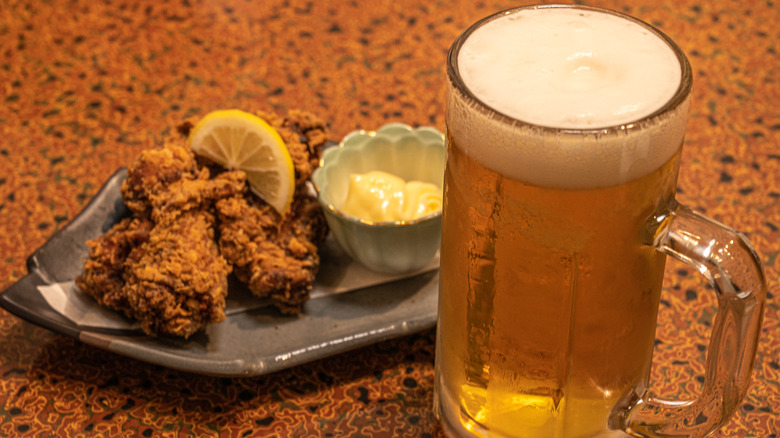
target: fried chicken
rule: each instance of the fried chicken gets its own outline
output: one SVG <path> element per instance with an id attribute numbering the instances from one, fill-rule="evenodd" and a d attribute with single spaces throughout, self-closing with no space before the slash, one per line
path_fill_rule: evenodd
<path id="1" fill-rule="evenodd" d="M 77 286 L 100 303 L 123 312 L 128 316 L 140 320 L 145 332 L 152 335 L 163 334 L 188 337 L 208 324 L 224 320 L 225 297 L 227 293 L 227 277 L 232 269 L 219 253 L 214 234 L 213 202 L 219 198 L 245 192 L 245 175 L 241 172 L 224 172 L 211 179 L 208 168 L 198 166 L 193 154 L 183 146 L 169 144 L 162 148 L 143 151 L 128 169 L 128 175 L 121 188 L 125 204 L 134 212 L 134 217 L 123 220 L 105 235 L 88 243 L 91 249 L 84 273 L 76 279 Z"/>
<path id="2" fill-rule="evenodd" d="M 125 285 L 123 291 L 133 317 L 141 321 L 145 333 L 177 335 L 186 338 L 207 325 L 224 320 L 225 297 L 228 291 L 227 277 L 231 270 L 224 258 L 220 256 L 214 237 L 214 215 L 200 208 L 173 214 L 162 215 L 151 230 L 147 241 L 132 250 L 125 264 Z"/>
<path id="3" fill-rule="evenodd" d="M 282 217 L 270 207 L 247 197 L 236 197 L 219 200 L 216 205 L 220 220 L 220 237 L 219 242 L 221 254 L 233 265 L 235 274 L 240 281 L 247 284 L 251 292 L 257 296 L 266 298 L 283 313 L 296 314 L 300 312 L 302 304 L 308 299 L 319 265 L 318 247 L 322 244 L 327 233 L 326 223 L 316 199 L 304 193 L 296 194 L 289 213 Z"/>
<path id="4" fill-rule="evenodd" d="M 102 236 L 87 242 L 87 246 L 90 248 L 89 255 L 85 262 L 83 273 L 75 279 L 76 285 L 100 304 L 122 312 L 131 317 L 129 306 L 124 291 L 125 281 L 124 276 L 126 259 L 132 250 L 148 240 L 153 223 L 149 220 L 132 217 L 123 219 Z"/>
<path id="5" fill-rule="evenodd" d="M 153 207 L 152 199 L 154 195 L 164 191 L 169 184 L 183 180 L 193 180 L 199 173 L 195 158 L 190 149 L 170 143 L 162 148 L 144 150 L 128 168 L 128 174 L 121 187 L 121 191 L 125 205 L 132 211 L 139 215 L 148 215 Z"/>
<path id="6" fill-rule="evenodd" d="M 128 175 L 121 187 L 124 204 L 138 216 L 151 216 L 164 214 L 168 212 L 182 211 L 200 208 L 208 208 L 211 202 L 217 199 L 241 193 L 245 190 L 245 174 L 241 171 L 220 172 L 213 179 L 209 168 L 198 164 L 194 155 L 187 147 L 169 142 L 164 148 L 144 150 L 128 168 Z"/>
<path id="7" fill-rule="evenodd" d="M 294 314 L 300 313 L 302 305 L 308 298 L 320 263 L 318 248 L 324 241 L 328 231 L 324 216 L 316 199 L 309 193 L 307 182 L 318 162 L 322 148 L 327 140 L 325 125 L 318 119 L 303 112 L 292 112 L 285 118 L 267 114 L 258 114 L 277 130 L 287 146 L 295 167 L 296 183 L 294 198 L 289 212 L 282 217 L 272 208 L 250 194 L 221 199 L 216 204 L 219 221 L 219 244 L 221 253 L 234 268 L 234 272 L 238 279 L 247 284 L 251 292 L 257 296 L 266 298 L 283 313 Z"/>
<path id="8" fill-rule="evenodd" d="M 184 144 L 183 138 L 166 143 L 165 147 L 143 151 L 128 168 L 128 174 L 121 188 L 123 200 L 134 216 L 122 220 L 104 235 L 87 243 L 90 249 L 83 274 L 76 278 L 77 286 L 100 303 L 141 321 L 144 331 L 151 335 L 172 335 L 186 338 L 209 324 L 223 320 L 228 275 L 232 272 L 257 296 L 266 298 L 283 313 L 297 314 L 308 297 L 319 265 L 318 248 L 324 241 L 328 231 L 323 213 L 307 185 L 328 137 L 323 122 L 310 114 L 292 111 L 287 117 L 257 113 L 277 130 L 287 147 L 295 167 L 295 192 L 290 210 L 283 216 L 247 189 L 244 171 L 225 169 L 193 154 Z M 177 129 L 185 138 L 193 124 L 187 122 Z"/>

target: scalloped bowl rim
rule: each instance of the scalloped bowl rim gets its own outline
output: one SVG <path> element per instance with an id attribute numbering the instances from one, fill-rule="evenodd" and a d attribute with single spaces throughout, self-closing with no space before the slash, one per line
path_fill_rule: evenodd
<path id="1" fill-rule="evenodd" d="M 433 213 L 411 220 L 383 221 L 372 221 L 360 218 L 343 212 L 328 200 L 317 183 L 318 175 L 322 175 L 323 169 L 326 165 L 325 158 L 329 156 L 337 158 L 339 149 L 366 148 L 374 138 L 385 138 L 390 136 L 377 136 L 387 133 L 391 129 L 406 129 L 405 134 L 413 134 L 421 132 L 430 133 L 425 135 L 431 135 L 436 134 L 441 140 L 441 144 L 437 143 L 433 146 L 432 142 L 422 143 L 420 147 L 439 147 L 444 151 L 444 135 L 434 127 L 426 126 L 415 128 L 402 123 L 391 123 L 382 126 L 375 131 L 357 130 L 348 133 L 337 146 L 327 149 L 320 159 L 318 168 L 313 171 L 312 182 L 317 194 L 317 198 L 324 209 L 345 220 L 366 227 L 403 227 L 434 220 L 442 215 L 442 210 L 440 209 Z M 359 143 L 355 139 L 364 138 L 368 138 Z M 326 152 L 331 149 L 337 149 L 332 152 Z"/>

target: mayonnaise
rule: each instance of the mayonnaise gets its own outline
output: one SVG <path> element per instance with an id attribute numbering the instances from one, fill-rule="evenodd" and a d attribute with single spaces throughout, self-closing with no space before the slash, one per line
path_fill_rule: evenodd
<path id="1" fill-rule="evenodd" d="M 442 196 L 441 189 L 434 184 L 418 181 L 406 182 L 397 176 L 381 171 L 372 171 L 364 174 L 351 174 L 348 194 L 344 203 L 340 209 L 345 213 L 366 220 L 376 222 L 407 220 L 413 220 L 433 213 L 442 209 Z"/>

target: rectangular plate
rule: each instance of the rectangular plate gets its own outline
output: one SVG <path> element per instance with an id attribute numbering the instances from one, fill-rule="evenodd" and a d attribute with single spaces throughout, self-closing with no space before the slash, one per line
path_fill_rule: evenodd
<path id="1" fill-rule="evenodd" d="M 434 327 L 436 322 L 438 286 L 438 269 L 413 277 L 363 289 L 309 300 L 299 316 L 284 316 L 272 308 L 265 307 L 228 315 L 223 323 L 213 324 L 188 339 L 146 336 L 140 331 L 108 330 L 80 327 L 51 308 L 38 291 L 39 286 L 71 281 L 82 272 L 84 259 L 89 255 L 86 241 L 103 234 L 129 212 L 122 202 L 120 187 L 127 173 L 125 168 L 118 170 L 107 182 L 96 196 L 74 220 L 54 235 L 27 260 L 28 274 L 0 294 L 0 306 L 17 316 L 42 327 L 76 338 L 85 343 L 143 361 L 175 369 L 203 374 L 233 377 L 265 374 L 377 342 Z"/>

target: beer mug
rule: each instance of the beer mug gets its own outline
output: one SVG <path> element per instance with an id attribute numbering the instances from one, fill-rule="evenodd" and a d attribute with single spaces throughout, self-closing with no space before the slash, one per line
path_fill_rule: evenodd
<path id="1" fill-rule="evenodd" d="M 453 44 L 447 59 L 447 161 L 445 175 L 434 408 L 446 433 L 454 435 L 537 437 L 704 436 L 724 425 L 744 397 L 755 357 L 766 291 L 762 268 L 754 251 L 744 236 L 675 202 L 675 193 L 692 81 L 690 63 L 673 41 L 652 26 L 620 13 L 583 6 L 548 5 L 518 8 L 487 17 L 468 28 Z M 707 353 L 705 382 L 700 396 L 692 400 L 666 400 L 652 393 L 649 383 L 657 314 L 667 254 L 699 271 L 716 292 L 719 305 Z"/>

